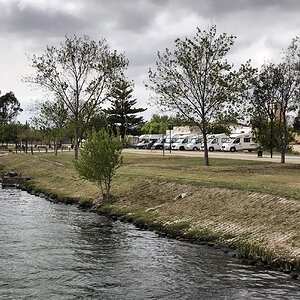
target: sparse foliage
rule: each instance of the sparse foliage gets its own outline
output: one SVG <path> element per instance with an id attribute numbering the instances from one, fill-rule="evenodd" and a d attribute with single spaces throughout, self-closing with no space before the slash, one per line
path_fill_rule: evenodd
<path id="1" fill-rule="evenodd" d="M 273 63 L 263 66 L 263 67 L 255 84 L 255 88 L 251 102 L 255 116 L 255 118 L 261 117 L 262 120 L 268 118 L 272 124 L 270 130 L 276 141 L 276 145 L 278 146 L 281 153 L 281 162 L 285 164 L 285 154 L 290 141 L 291 141 L 289 128 L 287 118 L 289 113 L 297 111 L 300 105 L 300 42 L 298 38 L 295 38 L 284 53 L 284 55 L 281 62 L 277 64 Z M 272 147 L 273 141 L 273 137 L 270 142 Z"/>
<path id="2" fill-rule="evenodd" d="M 203 134 L 204 140 L 205 165 L 209 165 L 207 143 L 208 124 L 214 121 L 220 112 L 228 110 L 231 104 L 238 99 L 242 92 L 248 88 L 248 79 L 251 75 L 253 71 L 248 62 L 237 71 L 234 70 L 232 65 L 228 63 L 225 58 L 234 42 L 235 37 L 224 33 L 217 37 L 216 26 L 211 26 L 207 31 L 198 29 L 194 39 L 175 39 L 175 49 L 173 52 L 168 49 L 163 53 L 158 53 L 158 60 L 156 64 L 156 71 L 149 70 L 150 87 L 156 94 L 155 102 L 159 105 L 167 110 L 177 112 L 185 117 L 199 126 Z"/>
<path id="3" fill-rule="evenodd" d="M 70 113 L 74 123 L 75 149 L 75 159 L 78 159 L 78 154 L 79 132 L 81 124 L 88 122 L 93 115 L 99 111 L 100 104 L 107 100 L 112 84 L 123 72 L 128 63 L 124 56 L 115 51 L 111 52 L 105 39 L 103 39 L 98 42 L 90 40 L 88 36 L 81 38 L 74 35 L 73 37 L 66 37 L 60 48 L 48 46 L 43 55 L 32 57 L 32 66 L 37 73 L 33 76 L 28 76 L 25 80 L 30 83 L 43 87 L 46 91 L 50 91 L 56 98 L 63 102 Z"/>

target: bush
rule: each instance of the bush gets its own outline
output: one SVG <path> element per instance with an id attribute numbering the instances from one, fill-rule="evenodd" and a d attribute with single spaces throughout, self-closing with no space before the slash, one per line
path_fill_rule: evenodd
<path id="1" fill-rule="evenodd" d="M 123 148 L 123 145 L 119 135 L 115 136 L 109 131 L 103 129 L 98 132 L 94 130 L 89 134 L 83 148 L 80 152 L 80 156 L 78 161 L 75 161 L 75 168 L 81 177 L 87 180 L 95 182 L 99 185 L 102 195 L 103 202 L 110 200 L 110 193 L 111 183 L 116 171 L 122 164 L 122 157 L 121 152 Z"/>

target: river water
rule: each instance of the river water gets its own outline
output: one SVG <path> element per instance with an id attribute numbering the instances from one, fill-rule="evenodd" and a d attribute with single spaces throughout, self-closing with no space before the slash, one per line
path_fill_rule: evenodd
<path id="1" fill-rule="evenodd" d="M 0 299 L 290 299 L 300 299 L 300 280 L 291 280 L 289 276 L 278 272 L 259 270 L 252 267 L 239 264 L 237 260 L 219 250 L 208 247 L 160 237 L 153 232 L 140 230 L 129 224 L 115 222 L 91 212 L 85 212 L 74 206 L 52 203 L 42 198 L 31 195 L 23 191 L 14 189 L 4 189 L 0 188 Z"/>

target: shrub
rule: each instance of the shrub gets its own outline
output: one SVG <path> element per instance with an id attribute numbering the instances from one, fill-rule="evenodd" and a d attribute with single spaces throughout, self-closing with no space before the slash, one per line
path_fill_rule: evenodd
<path id="1" fill-rule="evenodd" d="M 89 133 L 86 141 L 80 152 L 80 156 L 78 161 L 75 161 L 75 168 L 81 177 L 87 180 L 95 182 L 100 186 L 103 202 L 110 200 L 110 195 L 111 183 L 116 171 L 122 164 L 122 157 L 121 152 L 123 148 L 123 145 L 119 135 L 115 136 L 109 131 L 103 129 L 98 132 L 94 130 L 90 133 Z"/>

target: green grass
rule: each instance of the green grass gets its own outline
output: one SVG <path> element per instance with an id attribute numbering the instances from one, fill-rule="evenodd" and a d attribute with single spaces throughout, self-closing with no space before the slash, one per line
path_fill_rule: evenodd
<path id="1" fill-rule="evenodd" d="M 259 258 L 265 261 L 280 259 L 291 261 L 298 258 L 293 256 L 300 247 L 300 236 L 299 229 L 300 211 L 298 201 L 300 197 L 300 165 L 271 163 L 269 162 L 211 158 L 209 167 L 204 166 L 203 158 L 173 156 L 167 157 L 143 154 L 133 154 L 125 153 L 124 164 L 117 172 L 112 185 L 113 202 L 101 207 L 101 212 L 113 215 L 124 216 L 127 220 L 145 224 L 150 228 L 175 235 L 222 243 L 227 245 L 233 243 L 238 249 L 241 256 Z M 56 156 L 52 153 L 26 154 L 14 154 L 0 157 L 0 170 L 15 170 L 32 179 L 29 183 L 34 189 L 41 191 L 48 195 L 56 195 L 58 200 L 68 201 L 75 200 L 85 207 L 98 203 L 100 192 L 96 184 L 80 179 L 74 169 L 72 152 L 63 152 Z M 188 194 L 185 198 L 174 200 L 182 193 Z M 282 201 L 277 197 L 286 197 L 292 199 Z M 254 198 L 252 191 L 258 194 Z"/>
<path id="2" fill-rule="evenodd" d="M 158 157 L 147 155 L 126 154 L 124 166 L 119 171 L 119 175 L 134 176 L 142 176 L 159 180 L 170 181 L 208 187 L 215 187 L 244 190 L 271 194 L 286 197 L 291 197 L 300 200 L 300 183 L 299 179 L 300 173 L 300 165 L 294 165 L 288 164 L 284 165 L 275 163 L 266 162 L 228 159 L 210 159 L 211 166 L 207 167 L 204 166 L 203 158 L 179 157 Z"/>

